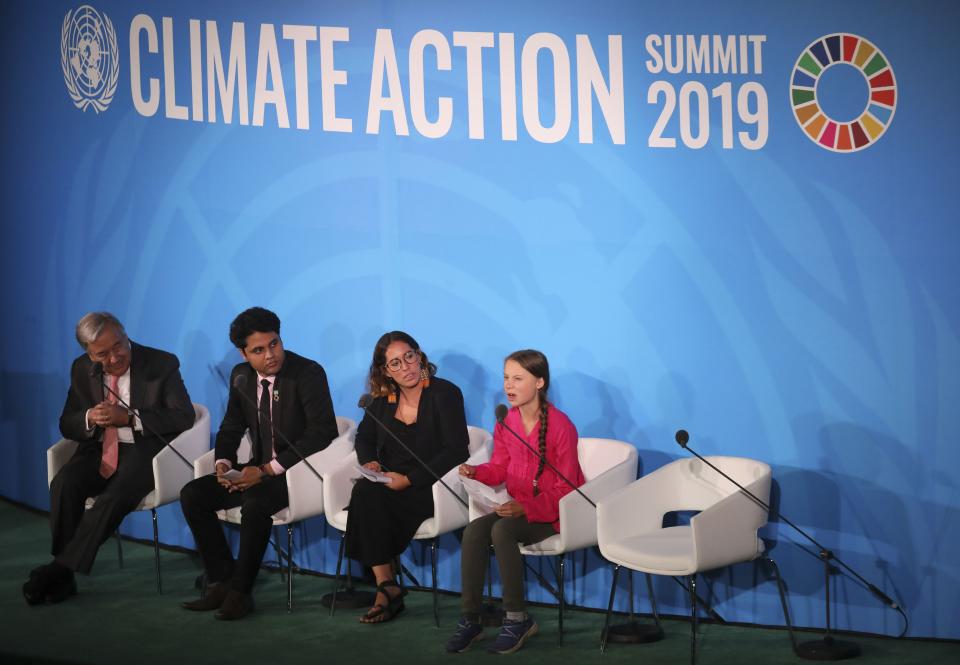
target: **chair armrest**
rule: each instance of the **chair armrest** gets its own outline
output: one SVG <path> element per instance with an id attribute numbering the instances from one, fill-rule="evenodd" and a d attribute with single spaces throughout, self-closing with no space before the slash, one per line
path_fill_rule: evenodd
<path id="1" fill-rule="evenodd" d="M 468 523 L 468 509 L 459 501 L 439 482 L 435 482 L 432 487 L 434 503 L 434 517 L 437 533 L 442 534 L 464 526 Z M 449 470 L 442 478 L 446 484 L 457 496 L 466 501 L 466 493 L 459 479 L 459 465 Z"/>
<path id="2" fill-rule="evenodd" d="M 61 439 L 48 448 L 47 453 L 48 487 L 60 469 L 73 455 L 79 445 L 77 441 L 66 439 Z"/>
<path id="3" fill-rule="evenodd" d="M 360 477 L 360 473 L 354 470 L 354 466 L 359 462 L 355 451 L 351 451 L 336 466 L 322 474 L 322 488 L 325 510 L 328 516 L 338 513 L 348 506 L 351 497 L 354 481 Z"/>
<path id="4" fill-rule="evenodd" d="M 597 509 L 575 491 L 572 490 L 559 501 L 560 531 L 561 548 L 566 551 L 597 545 Z M 633 481 L 636 473 L 636 458 L 632 458 L 618 464 L 578 488 L 585 495 L 596 504 Z"/>
<path id="5" fill-rule="evenodd" d="M 706 571 L 739 562 L 752 560 L 761 554 L 764 548 L 762 540 L 757 536 L 757 530 L 767 522 L 768 512 L 741 491 L 737 490 L 693 517 L 690 521 L 697 569 Z M 762 498 L 769 495 L 769 475 L 745 486 L 751 493 Z"/>
<path id="6" fill-rule="evenodd" d="M 209 475 L 215 472 L 215 450 L 211 449 L 194 460 L 194 478 L 199 478 L 206 475 Z"/>
<path id="7" fill-rule="evenodd" d="M 180 491 L 185 484 L 195 477 L 197 460 L 210 450 L 210 419 L 208 410 L 202 405 L 194 404 L 195 420 L 193 427 L 182 433 L 170 442 L 170 446 L 166 446 L 153 458 L 153 467 L 156 496 L 154 501 L 158 506 L 178 500 Z M 183 463 L 185 458 L 189 464 Z"/>
<path id="8" fill-rule="evenodd" d="M 598 501 L 597 520 L 598 543 L 603 550 L 604 542 L 619 540 L 655 531 L 662 527 L 663 517 L 671 508 L 667 504 L 667 498 L 672 492 L 660 490 L 671 477 L 660 472 L 666 467 L 661 468 L 615 491 Z"/>

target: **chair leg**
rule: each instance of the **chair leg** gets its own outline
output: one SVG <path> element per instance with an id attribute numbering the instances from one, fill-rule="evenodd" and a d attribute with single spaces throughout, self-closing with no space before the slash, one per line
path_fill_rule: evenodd
<path id="1" fill-rule="evenodd" d="M 610 618 L 615 595 L 616 587 L 619 572 L 621 565 L 615 565 L 606 615 L 603 629 L 601 635 L 601 654 L 605 651 L 607 640 Z"/>
<path id="2" fill-rule="evenodd" d="M 158 519 L 156 509 L 151 509 L 152 517 L 155 563 L 157 587 L 157 593 L 162 594 L 161 572 L 160 563 L 158 532 Z"/>
<path id="3" fill-rule="evenodd" d="M 697 619 L 698 621 L 697 611 L 696 577 L 695 573 L 689 576 L 691 611 L 691 626 L 690 653 L 691 665 L 695 665 L 696 657 Z"/>
<path id="4" fill-rule="evenodd" d="M 122 541 L 121 536 L 118 529 L 113 533 L 116 539 L 117 545 L 118 560 L 119 568 L 124 568 L 124 561 L 123 556 Z"/>
<path id="5" fill-rule="evenodd" d="M 646 582 L 651 604 L 652 613 L 656 626 L 662 630 L 662 628 L 658 612 L 656 600 L 653 587 L 651 574 L 645 572 Z"/>
<path id="6" fill-rule="evenodd" d="M 293 583 L 292 572 L 293 562 L 292 557 L 293 535 L 293 523 L 287 525 L 287 609 L 288 613 L 292 611 L 292 603 Z"/>
<path id="7" fill-rule="evenodd" d="M 435 537 L 431 543 L 431 557 L 432 579 L 433 610 L 436 627 L 439 629 L 438 596 L 437 569 L 437 557 L 438 537 Z"/>
<path id="8" fill-rule="evenodd" d="M 763 558 L 773 569 L 781 602 L 781 604 L 791 643 L 794 653 L 797 653 L 797 642 L 789 612 L 784 585 L 780 573 L 779 568 L 774 560 L 768 556 Z"/>
<path id="9" fill-rule="evenodd" d="M 345 545 L 345 533 L 341 531 L 341 539 L 338 552 L 338 556 L 335 575 L 334 584 L 330 607 L 330 616 L 332 617 L 335 611 L 338 586 L 340 577 L 340 573 L 343 557 Z M 349 562 L 348 564 L 348 576 L 349 574 Z"/>
<path id="10" fill-rule="evenodd" d="M 566 553 L 560 553 L 557 574 L 557 580 L 559 600 L 558 607 L 558 646 L 562 646 L 563 632 L 564 598 L 564 576 Z"/>

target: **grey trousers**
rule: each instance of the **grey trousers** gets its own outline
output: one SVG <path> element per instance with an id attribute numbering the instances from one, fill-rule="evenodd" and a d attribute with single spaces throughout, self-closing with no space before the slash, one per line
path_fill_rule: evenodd
<path id="1" fill-rule="evenodd" d="M 527 545 L 538 542 L 557 533 L 550 523 L 529 523 L 525 517 L 504 518 L 492 513 L 471 522 L 465 529 L 462 542 L 461 569 L 462 598 L 461 609 L 462 615 L 472 621 L 477 621 L 480 613 L 483 587 L 491 544 L 494 549 L 499 568 L 502 586 L 504 610 L 510 612 L 525 612 L 525 604 L 523 583 L 522 556 L 519 550 L 520 545 Z"/>

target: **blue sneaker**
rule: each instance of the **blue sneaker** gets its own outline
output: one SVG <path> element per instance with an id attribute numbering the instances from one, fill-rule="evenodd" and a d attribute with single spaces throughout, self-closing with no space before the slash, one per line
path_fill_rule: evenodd
<path id="1" fill-rule="evenodd" d="M 469 621 L 462 617 L 457 624 L 457 631 L 448 641 L 445 648 L 448 653 L 462 653 L 468 651 L 473 643 L 483 638 L 483 628 L 482 624 Z"/>
<path id="2" fill-rule="evenodd" d="M 504 620 L 499 633 L 495 641 L 487 650 L 492 653 L 507 654 L 515 652 L 523 646 L 527 639 L 535 635 L 538 631 L 538 625 L 529 614 L 525 620 L 519 621 Z"/>

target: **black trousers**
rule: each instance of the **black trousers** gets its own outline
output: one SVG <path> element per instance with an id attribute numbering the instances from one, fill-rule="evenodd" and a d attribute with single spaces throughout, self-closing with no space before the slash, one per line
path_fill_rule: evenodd
<path id="1" fill-rule="evenodd" d="M 75 453 L 56 475 L 50 485 L 52 553 L 58 562 L 74 571 L 88 574 L 92 568 L 99 547 L 119 526 L 124 517 L 133 510 L 154 487 L 152 459 L 158 449 L 145 442 L 119 444 L 117 471 L 108 479 L 104 479 L 99 472 L 102 450 L 101 444 L 81 444 Z M 92 509 L 84 510 L 87 497 L 98 497 Z"/>
<path id="2" fill-rule="evenodd" d="M 250 593 L 268 544 L 273 523 L 271 516 L 289 504 L 286 479 L 283 475 L 266 477 L 258 484 L 243 492 L 230 492 L 219 484 L 215 475 L 209 475 L 194 480 L 183 487 L 180 496 L 182 510 L 193 535 L 202 558 L 209 582 L 229 582 L 230 588 L 243 593 Z M 235 563 L 216 511 L 241 506 L 240 542 L 238 556 Z"/>

